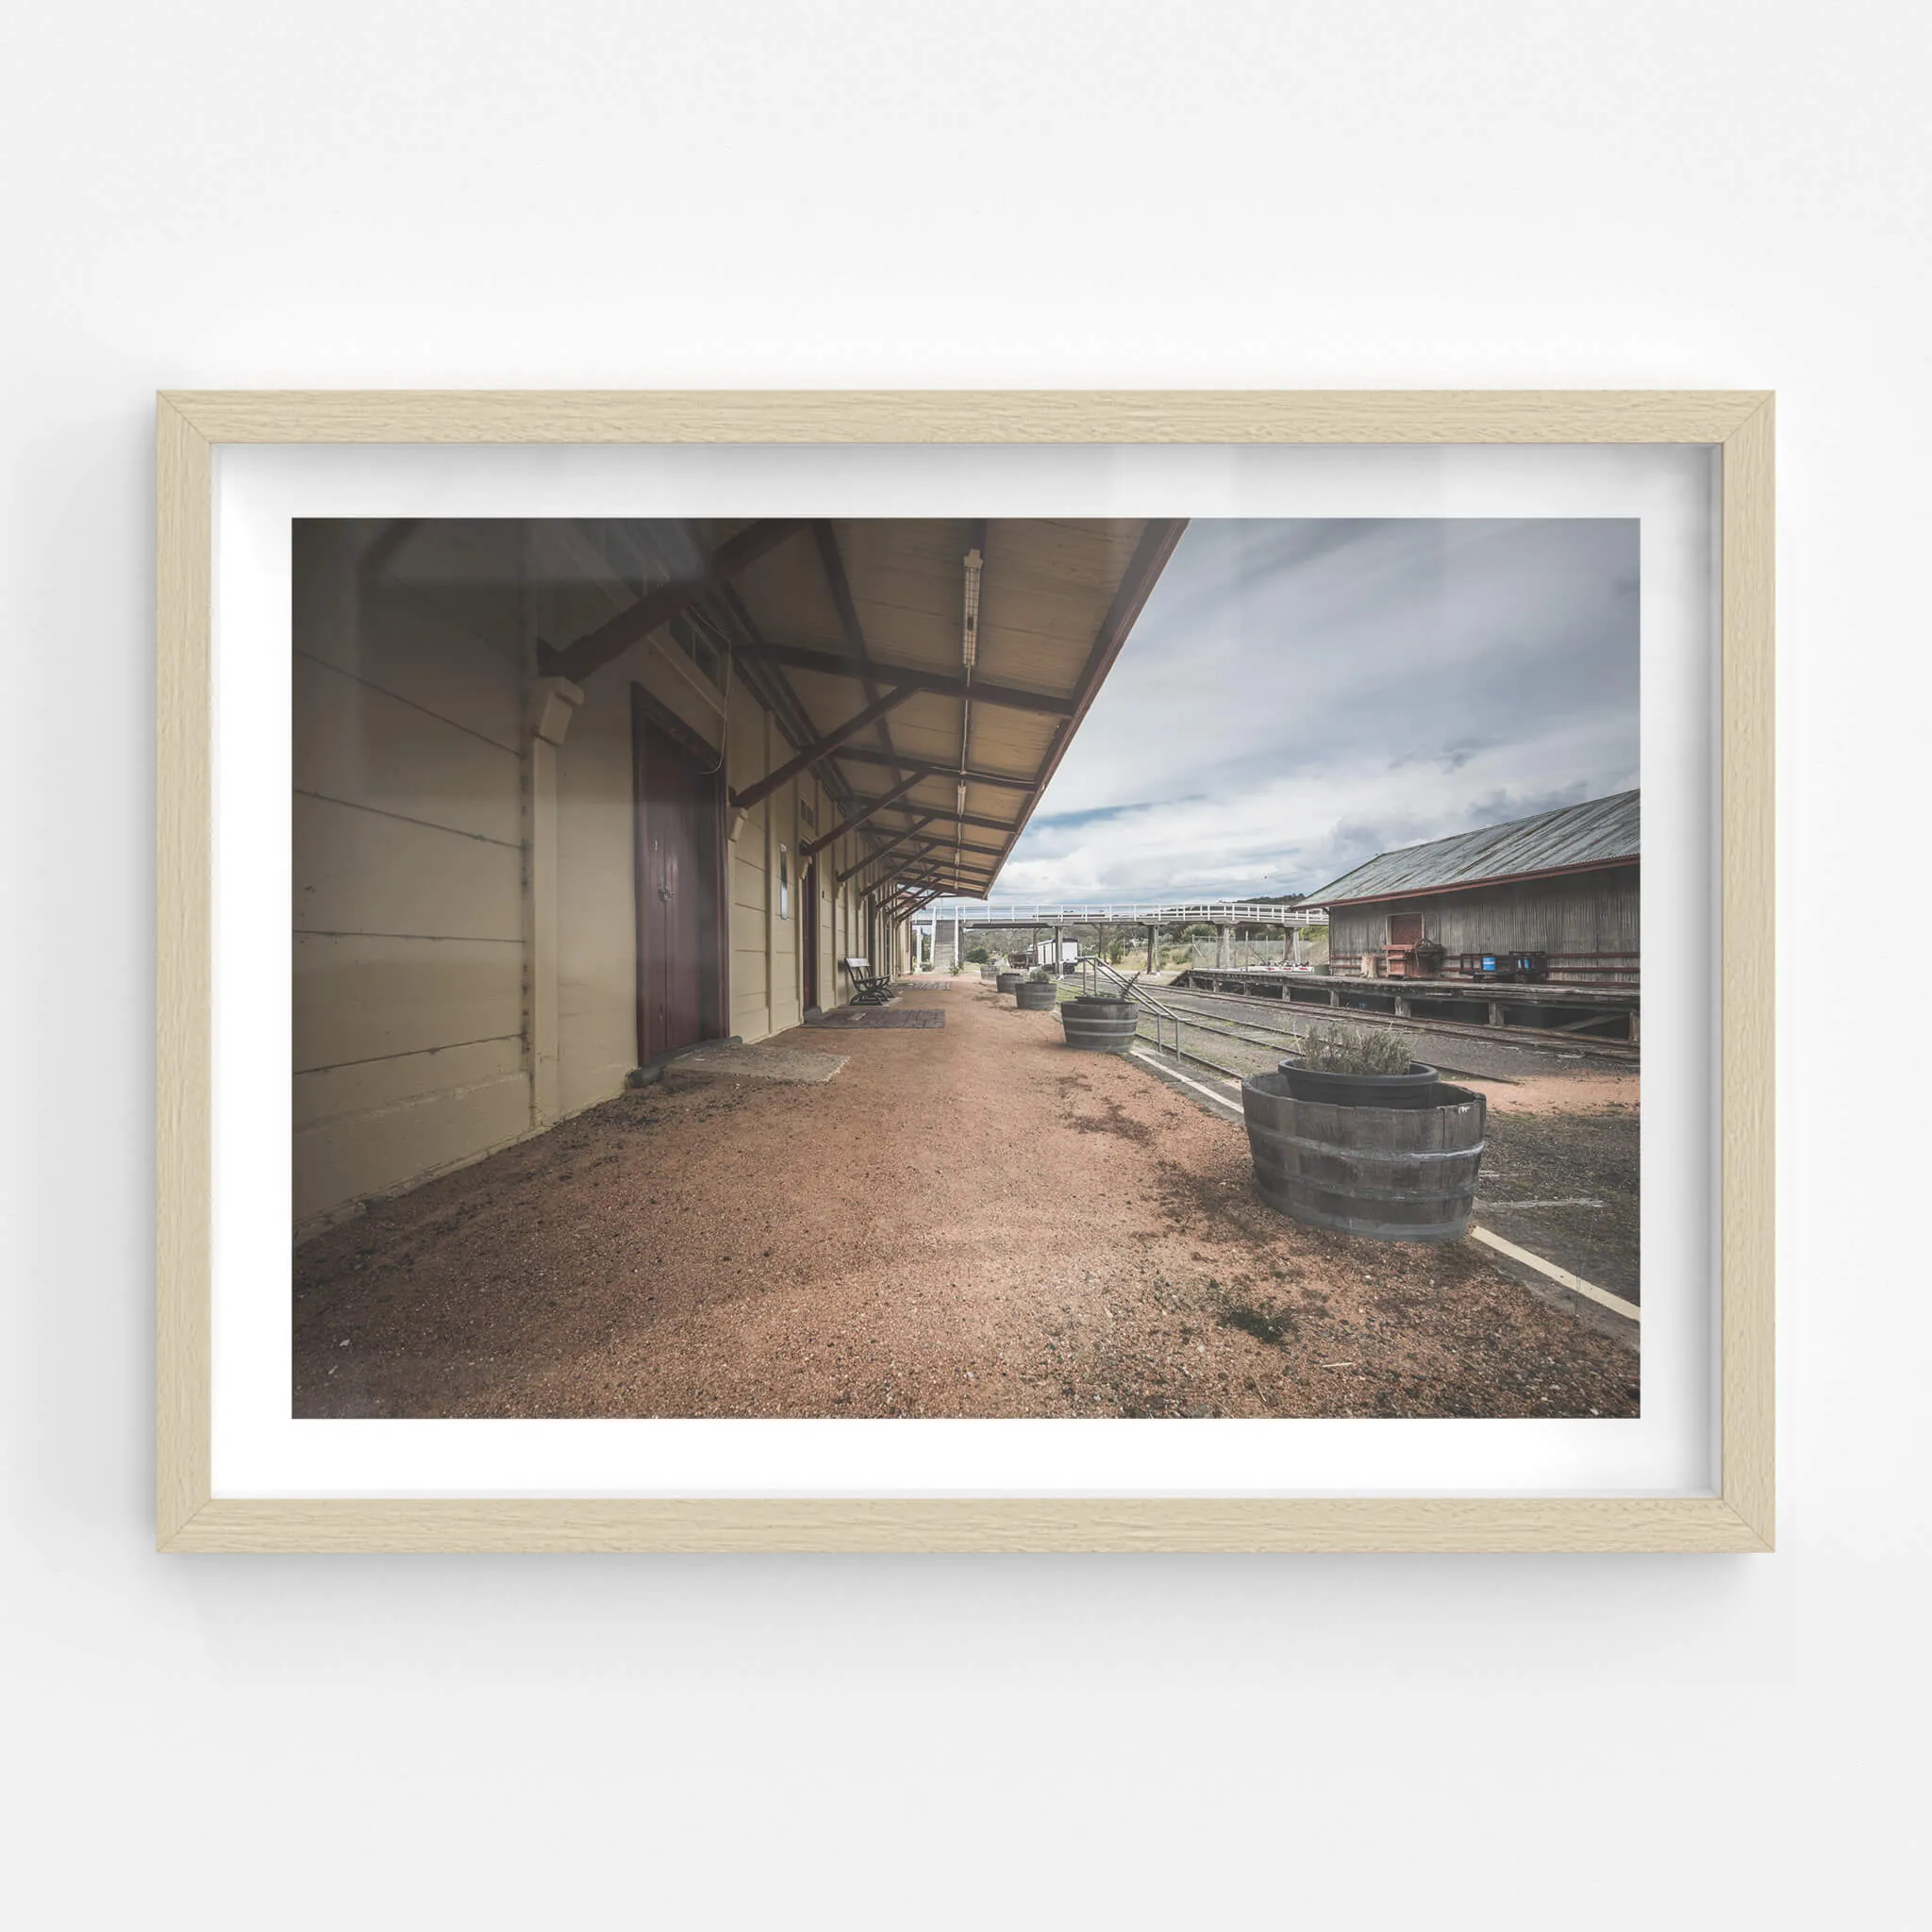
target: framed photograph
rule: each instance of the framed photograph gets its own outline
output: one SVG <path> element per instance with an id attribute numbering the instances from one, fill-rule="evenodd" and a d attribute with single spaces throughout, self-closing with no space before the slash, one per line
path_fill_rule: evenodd
<path id="1" fill-rule="evenodd" d="M 166 393 L 158 400 L 158 1543 L 163 1550 L 1758 1551 L 1773 1545 L 1773 405 L 1763 392 L 965 393 Z"/>

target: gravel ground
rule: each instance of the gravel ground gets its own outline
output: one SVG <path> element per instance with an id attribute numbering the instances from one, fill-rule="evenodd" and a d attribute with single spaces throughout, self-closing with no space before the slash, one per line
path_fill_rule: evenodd
<path id="1" fill-rule="evenodd" d="M 1416 1058 L 1444 1068 L 1445 1076 L 1485 1092 L 1491 1108 L 1477 1220 L 1504 1238 L 1627 1300 L 1641 1301 L 1640 1225 L 1641 1078 L 1635 1063 L 1571 1051 L 1417 1029 L 1410 1035 Z M 1169 989 L 1161 999 L 1207 1024 L 1183 1026 L 1182 1047 L 1239 1074 L 1272 1071 L 1309 1021 L 1306 1011 L 1288 1018 L 1274 1002 L 1211 999 Z M 1578 1308 L 1579 1318 L 1634 1351 L 1638 1338 L 1634 1326 L 1623 1317 Z M 1496 1264 L 1541 1295 L 1553 1291 L 1536 1272 L 1506 1260 Z M 1234 1024 L 1248 1037 L 1288 1027 L 1279 1045 L 1221 1030 Z M 1374 1026 L 1374 1021 L 1342 1014 L 1342 1024 Z"/>
<path id="2" fill-rule="evenodd" d="M 1241 1129 L 1127 1061 L 1065 1051 L 1053 1015 L 1023 1014 L 975 978 L 907 995 L 945 1008 L 944 1029 L 841 1033 L 848 1065 L 824 1087 L 678 1075 L 591 1110 L 550 1134 L 415 1191 L 304 1245 L 295 1256 L 294 1410 L 298 1416 L 1626 1416 L 1638 1413 L 1638 1363 L 1630 1350 L 1528 1292 L 1472 1243 L 1426 1248 L 1333 1237 L 1277 1217 L 1254 1195 Z M 826 1036 L 798 1031 L 774 1043 L 810 1046 Z"/>
<path id="3" fill-rule="evenodd" d="M 1499 1235 L 1628 1300 L 1641 1302 L 1640 1234 L 1640 1119 L 1637 1105 L 1591 1096 L 1586 1088 L 1577 1109 L 1513 1108 L 1493 1091 L 1476 1218 Z"/>

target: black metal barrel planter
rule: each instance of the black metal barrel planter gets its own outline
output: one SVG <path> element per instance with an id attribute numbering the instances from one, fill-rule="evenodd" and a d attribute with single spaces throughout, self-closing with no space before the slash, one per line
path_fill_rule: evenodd
<path id="1" fill-rule="evenodd" d="M 1056 985 L 1050 980 L 1036 981 L 1028 979 L 1022 982 L 1015 990 L 1016 1004 L 1020 1010 L 1036 1011 L 1051 1011 L 1057 1004 L 1058 992 Z"/>
<path id="2" fill-rule="evenodd" d="M 1309 1069 L 1285 1068 L 1242 1081 L 1243 1108 L 1257 1190 L 1269 1207 L 1313 1226 L 1380 1240 L 1425 1242 L 1458 1241 L 1469 1229 L 1485 1141 L 1486 1099 L 1478 1092 L 1441 1082 L 1425 1067 L 1419 1084 L 1405 1076 L 1324 1076 L 1380 1085 L 1386 1080 L 1401 1082 L 1401 1098 L 1377 1104 L 1351 1105 L 1298 1094 Z"/>
<path id="3" fill-rule="evenodd" d="M 1014 993 L 1024 983 L 1025 974 L 1016 972 L 1001 972 L 996 982 L 997 991 L 1002 994 Z"/>
<path id="4" fill-rule="evenodd" d="M 1058 1007 L 1066 1045 L 1076 1050 L 1123 1053 L 1130 1052 L 1138 1036 L 1138 1008 L 1133 1001 L 1081 995 Z"/>

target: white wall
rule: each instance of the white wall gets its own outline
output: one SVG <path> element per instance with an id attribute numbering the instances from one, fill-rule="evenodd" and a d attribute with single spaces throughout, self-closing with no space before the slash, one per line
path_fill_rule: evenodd
<path id="1" fill-rule="evenodd" d="M 1895 903 L 1903 951 L 1924 928 L 1894 843 L 1923 820 L 1924 441 L 1928 424 L 1928 21 L 1904 4 L 1580 4 L 900 6 L 251 6 L 15 9 L 8 27 L 5 589 L 15 722 L 6 758 L 7 990 L 20 1078 L 6 1116 L 6 1325 L 0 1353 L 10 1850 L 0 1888 L 28 1925 L 953 1924 L 1904 1926 L 1923 1917 L 1919 1741 L 1926 1713 L 1924 1374 L 1932 1327 L 1913 1199 L 1923 1133 L 1886 1130 L 1871 1016 L 1850 998 L 1791 1005 L 1784 1032 L 1785 1498 L 1781 1554 L 1740 1560 L 163 1560 L 150 1553 L 151 390 L 161 384 L 1775 384 L 1781 391 L 1788 987 L 1835 901 Z"/>

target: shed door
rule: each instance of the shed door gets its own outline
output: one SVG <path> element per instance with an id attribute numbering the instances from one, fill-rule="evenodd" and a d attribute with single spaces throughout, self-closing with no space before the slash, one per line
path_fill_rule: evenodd
<path id="1" fill-rule="evenodd" d="M 1424 936 L 1424 919 L 1421 913 L 1390 914 L 1388 944 L 1391 946 L 1413 946 L 1422 942 Z"/>
<path id="2" fill-rule="evenodd" d="M 660 727 L 641 706 L 634 706 L 638 960 L 637 1022 L 639 1061 L 644 1064 L 717 1034 L 719 850 L 716 784 L 686 747 Z"/>

